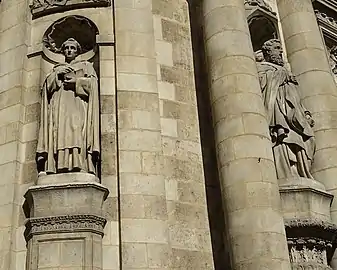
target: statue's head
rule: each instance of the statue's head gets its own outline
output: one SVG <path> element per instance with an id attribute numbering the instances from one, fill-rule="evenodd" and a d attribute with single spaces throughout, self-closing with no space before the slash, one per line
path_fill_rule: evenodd
<path id="1" fill-rule="evenodd" d="M 81 52 L 81 47 L 79 43 L 73 38 L 69 38 L 64 42 L 63 43 L 61 47 L 61 50 L 65 57 L 66 62 L 69 62 L 75 59 Z"/>
<path id="2" fill-rule="evenodd" d="M 265 61 L 273 63 L 279 65 L 283 66 L 284 64 L 283 55 L 283 51 L 281 43 L 278 39 L 270 39 L 263 44 L 262 49 L 263 55 L 265 59 Z"/>

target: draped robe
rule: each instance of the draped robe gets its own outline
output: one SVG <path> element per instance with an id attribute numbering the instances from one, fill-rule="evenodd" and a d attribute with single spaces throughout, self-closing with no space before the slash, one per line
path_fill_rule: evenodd
<path id="1" fill-rule="evenodd" d="M 276 65 L 268 62 L 257 63 L 260 83 L 262 89 L 262 93 L 269 123 L 270 133 L 273 145 L 273 151 L 275 164 L 277 175 L 279 179 L 290 178 L 298 176 L 313 179 L 310 170 L 315 150 L 315 140 L 313 131 L 310 125 L 309 120 L 305 115 L 309 113 L 301 103 L 298 91 L 298 84 L 295 79 L 285 67 Z"/>
<path id="2" fill-rule="evenodd" d="M 37 161 L 39 171 L 49 173 L 55 173 L 75 171 L 81 171 L 96 174 L 96 162 L 100 152 L 99 137 L 99 110 L 98 79 L 92 64 L 86 61 L 72 61 L 71 63 L 59 64 L 54 67 L 52 71 L 45 79 L 42 90 L 41 118 L 37 151 Z M 77 78 L 73 88 L 69 88 L 58 74 L 59 69 L 66 66 L 72 69 L 72 76 Z"/>

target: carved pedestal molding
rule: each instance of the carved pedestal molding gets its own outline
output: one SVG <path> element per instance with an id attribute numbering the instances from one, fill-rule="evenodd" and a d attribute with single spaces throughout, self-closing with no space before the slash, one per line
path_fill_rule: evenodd
<path id="1" fill-rule="evenodd" d="M 331 223 L 330 208 L 333 199 L 333 195 L 327 192 L 322 184 L 315 179 L 299 178 L 283 179 L 280 183 L 280 190 L 282 210 L 284 218 L 290 259 L 292 265 L 292 269 L 332 269 L 329 265 L 335 248 L 337 233 L 337 226 Z"/>
<path id="2" fill-rule="evenodd" d="M 337 226 L 333 224 L 316 219 L 295 219 L 291 220 L 285 220 L 286 231 L 288 239 L 289 254 L 292 265 L 292 269 L 332 269 L 328 264 L 330 261 L 336 247 Z"/>
<path id="3" fill-rule="evenodd" d="M 50 183 L 29 188 L 25 195 L 24 211 L 27 218 L 25 236 L 27 243 L 27 270 L 48 269 L 59 269 L 63 268 L 72 269 L 102 269 L 102 243 L 103 231 L 107 220 L 103 217 L 102 210 L 103 202 L 107 198 L 108 190 L 100 184 L 96 182 L 88 182 L 89 179 L 97 179 L 92 175 L 84 173 L 68 173 L 43 176 L 38 183 Z M 66 178 L 75 182 L 72 183 L 63 183 Z"/>

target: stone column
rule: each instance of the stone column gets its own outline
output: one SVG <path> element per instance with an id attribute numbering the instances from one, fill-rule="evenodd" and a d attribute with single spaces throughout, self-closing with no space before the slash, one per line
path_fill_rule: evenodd
<path id="1" fill-rule="evenodd" d="M 311 111 L 315 122 L 315 133 L 317 145 L 313 167 L 313 174 L 316 180 L 321 181 L 325 186 L 327 191 L 335 195 L 337 194 L 337 183 L 336 179 L 337 169 L 337 95 L 335 82 L 331 73 L 322 38 L 316 19 L 311 0 L 294 1 L 282 0 L 277 0 L 278 8 L 289 62 L 292 68 L 292 72 L 297 76 L 301 90 L 304 105 Z M 331 207 L 331 217 L 333 222 L 337 223 L 337 204 L 335 199 Z"/>
<path id="2" fill-rule="evenodd" d="M 222 196 L 225 207 L 224 211 L 228 219 L 228 226 L 232 251 L 232 259 L 233 269 L 290 269 L 283 219 L 280 210 L 280 198 L 268 130 L 258 77 L 246 19 L 243 0 L 227 0 L 219 1 L 205 0 L 203 4 L 206 51 L 208 63 L 211 98 L 219 172 L 222 189 Z"/>

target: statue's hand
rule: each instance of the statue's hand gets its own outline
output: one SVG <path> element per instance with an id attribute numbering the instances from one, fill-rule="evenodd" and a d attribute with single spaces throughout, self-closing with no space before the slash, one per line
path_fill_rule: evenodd
<path id="1" fill-rule="evenodd" d="M 56 71 L 58 75 L 63 75 L 71 72 L 74 70 L 69 66 L 62 66 L 58 67 Z"/>
<path id="2" fill-rule="evenodd" d="M 63 83 L 66 90 L 67 89 L 74 89 L 74 87 L 76 83 L 76 78 L 74 77 L 69 77 L 65 76 L 64 79 Z"/>

